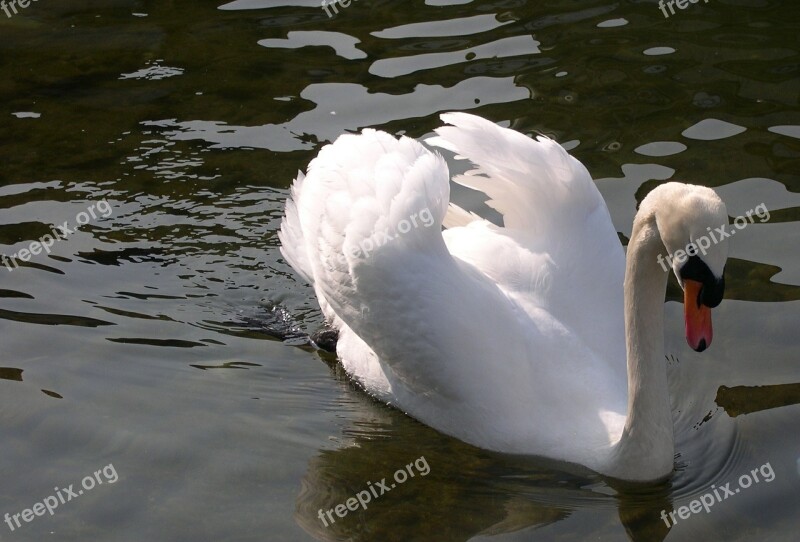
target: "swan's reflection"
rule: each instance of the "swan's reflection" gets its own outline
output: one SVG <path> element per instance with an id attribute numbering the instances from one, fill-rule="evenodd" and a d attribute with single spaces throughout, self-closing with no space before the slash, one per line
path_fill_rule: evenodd
<path id="1" fill-rule="evenodd" d="M 580 467 L 553 461 L 497 454 L 478 449 L 446 436 L 418 423 L 399 412 L 374 402 L 360 394 L 350 393 L 345 401 L 355 403 L 354 422 L 344 431 L 349 443 L 339 449 L 322 450 L 310 462 L 297 499 L 295 518 L 301 527 L 317 539 L 363 541 L 386 540 L 410 541 L 414 540 L 465 541 L 477 535 L 492 536 L 541 527 L 566 519 L 576 511 L 590 510 L 603 526 L 620 520 L 632 541 L 661 541 L 669 530 L 659 518 L 662 510 L 671 511 L 670 482 L 640 486 L 609 480 Z M 423 456 L 431 471 L 423 477 L 418 474 L 368 503 L 366 510 L 360 506 L 340 517 L 332 510 L 385 477 L 387 486 L 393 481 L 393 473 Z M 335 522 L 321 520 L 329 510 Z"/>

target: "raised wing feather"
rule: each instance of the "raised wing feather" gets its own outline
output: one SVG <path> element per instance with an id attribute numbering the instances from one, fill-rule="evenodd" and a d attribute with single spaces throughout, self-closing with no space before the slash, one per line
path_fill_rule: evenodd
<path id="1" fill-rule="evenodd" d="M 449 150 L 472 164 L 473 169 L 452 179 L 458 183 L 483 192 L 489 197 L 487 204 L 503 215 L 504 229 L 485 223 L 471 223 L 470 227 L 450 229 L 445 235 L 450 252 L 474 265 L 494 280 L 517 301 L 530 310 L 543 307 L 565 325 L 578 332 L 588 346 L 614 365 L 612 370 L 621 375 L 625 372 L 624 331 L 622 315 L 624 267 L 624 254 L 606 205 L 585 167 L 554 141 L 542 136 L 534 139 L 476 116 L 463 113 L 447 113 L 440 117 L 449 125 L 436 129 L 438 137 L 430 138 L 427 143 Z M 586 308 L 607 308 L 605 318 L 596 320 L 597 312 Z"/>

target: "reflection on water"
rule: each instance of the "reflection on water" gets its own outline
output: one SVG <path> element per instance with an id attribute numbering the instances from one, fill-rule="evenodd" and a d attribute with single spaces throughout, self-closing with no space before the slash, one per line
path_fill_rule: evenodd
<path id="1" fill-rule="evenodd" d="M 432 540 L 450 541 L 467 540 L 479 535 L 490 536 L 517 533 L 544 528 L 583 510 L 597 510 L 603 515 L 613 512 L 633 540 L 663 540 L 667 532 L 667 526 L 654 521 L 662 509 L 671 510 L 669 482 L 639 487 L 605 479 L 582 468 L 572 465 L 490 453 L 446 437 L 386 407 L 374 405 L 364 398 L 364 419 L 357 419 L 344 433 L 345 441 L 336 449 L 322 451 L 310 461 L 297 501 L 296 520 L 309 533 L 319 540 Z M 360 508 L 342 517 L 334 515 L 334 523 L 320 521 L 319 510 L 327 511 L 383 478 L 390 489 L 367 504 L 367 509 Z M 421 456 L 431 468 L 426 477 L 417 476 L 391 489 L 393 472 Z M 412 447 L 402 436 L 412 430 L 418 439 Z"/>
<path id="2" fill-rule="evenodd" d="M 88 494 L 12 534 L 20 539 L 143 539 L 298 540 L 712 540 L 793 539 L 796 527 L 799 348 L 796 329 L 800 305 L 800 87 L 794 6 L 782 0 L 701 4 L 665 19 L 653 3 L 416 0 L 407 4 L 360 0 L 329 19 L 317 0 L 238 0 L 222 4 L 118 1 L 36 4 L 11 18 L 0 16 L 3 173 L 0 177 L 0 255 L 15 254 L 96 201 L 107 200 L 114 211 L 10 272 L 0 265 L 0 332 L 5 360 L 0 371 L 3 488 L 0 513 L 21 511 L 51 493 L 52 488 L 112 462 L 120 470 L 119 490 L 105 497 Z M 676 471 L 670 480 L 641 487 L 624 485 L 569 465 L 490 453 L 463 445 L 369 399 L 347 382 L 329 355 L 311 349 L 306 334 L 323 324 L 312 292 L 279 258 L 277 232 L 289 182 L 327 141 L 368 126 L 424 139 L 438 123 L 439 112 L 467 109 L 528 134 L 544 133 L 564 143 L 593 173 L 624 243 L 639 201 L 657 183 L 673 178 L 716 188 L 733 219 L 763 203 L 771 216 L 735 233 L 727 271 L 726 299 L 715 315 L 715 345 L 700 357 L 684 345 L 679 286 L 671 279 L 665 309 L 667 353 L 676 435 Z M 432 468 L 427 476 L 415 478 L 326 528 L 317 516 L 422 455 Z M 776 471 L 773 483 L 760 484 L 668 528 L 660 517 L 768 462 Z M 475 193 L 455 186 L 452 197 L 469 210 L 487 210 Z"/>

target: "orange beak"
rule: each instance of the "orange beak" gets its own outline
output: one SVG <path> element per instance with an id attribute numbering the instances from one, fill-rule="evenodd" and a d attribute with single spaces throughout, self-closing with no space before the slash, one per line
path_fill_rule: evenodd
<path id="1" fill-rule="evenodd" d="M 689 346 L 696 351 L 701 352 L 710 346 L 713 334 L 711 315 L 711 309 L 700 302 L 700 294 L 703 284 L 697 281 L 686 279 L 684 282 L 684 307 L 686 336 Z"/>

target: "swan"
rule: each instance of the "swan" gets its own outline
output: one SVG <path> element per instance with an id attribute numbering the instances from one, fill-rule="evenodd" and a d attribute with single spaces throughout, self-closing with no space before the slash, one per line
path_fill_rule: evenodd
<path id="1" fill-rule="evenodd" d="M 712 340 L 710 310 L 723 300 L 727 239 L 699 248 L 689 244 L 729 221 L 725 205 L 712 189 L 675 182 L 661 184 L 644 198 L 635 217 L 626 256 L 603 199 L 585 167 L 556 142 L 541 135 L 535 139 L 468 113 L 446 113 L 428 145 L 451 151 L 473 168 L 452 181 L 486 194 L 488 206 L 501 213 L 502 227 L 449 202 L 450 172 L 443 157 L 412 138 L 394 136 L 373 129 L 342 135 L 326 146 L 293 181 L 279 233 L 283 257 L 314 290 L 326 320 L 338 332 L 337 355 L 348 376 L 371 395 L 446 434 L 476 446 L 500 452 L 540 456 L 582 465 L 602 475 L 629 481 L 654 481 L 671 475 L 675 448 L 663 340 L 663 307 L 670 268 L 684 292 L 686 338 L 692 348 L 702 352 Z"/>

